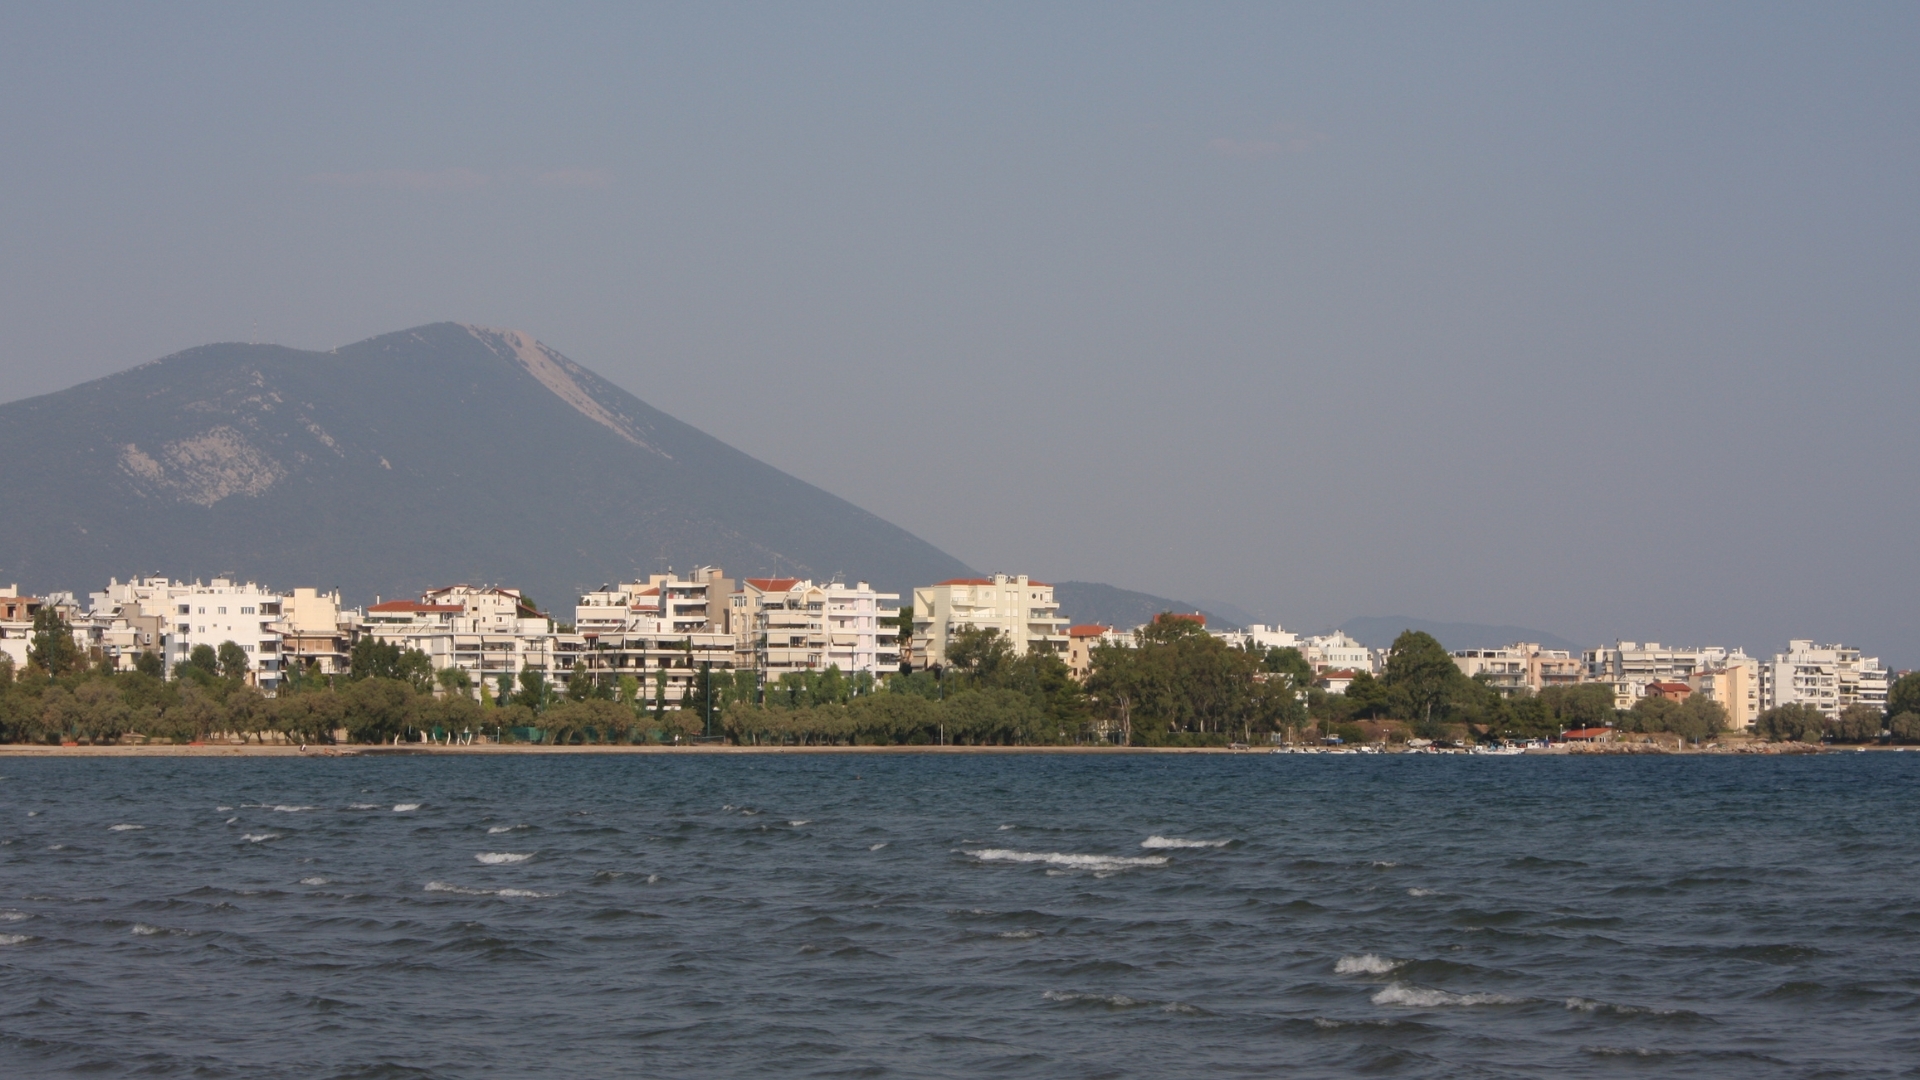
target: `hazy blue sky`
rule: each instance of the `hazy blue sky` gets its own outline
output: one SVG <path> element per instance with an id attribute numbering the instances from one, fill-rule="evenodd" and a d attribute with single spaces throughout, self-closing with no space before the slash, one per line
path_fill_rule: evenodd
<path id="1" fill-rule="evenodd" d="M 1789 635 L 1848 640 L 1903 666 L 1920 664 L 1920 433 L 1920 5 L 1107 5 L 934 6 L 6 5 L 0 16 L 0 400 L 46 392 L 211 340 L 257 338 L 316 349 L 443 318 L 521 328 L 687 421 L 903 525 L 978 567 L 1228 600 L 1293 627 L 1383 613 L 1530 625 L 1593 643 L 1616 636 L 1782 648 Z"/>

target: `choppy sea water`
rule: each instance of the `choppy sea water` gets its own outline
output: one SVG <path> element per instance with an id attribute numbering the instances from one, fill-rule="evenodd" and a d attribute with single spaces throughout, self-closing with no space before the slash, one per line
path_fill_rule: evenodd
<path id="1" fill-rule="evenodd" d="M 613 757 L 0 760 L 0 1074 L 173 1077 L 848 1076 L 1154 1077 L 1207 1075 L 1859 1077 L 1920 1075 L 1920 754 L 1853 754 L 1791 759 L 960 755 L 654 755 Z"/>

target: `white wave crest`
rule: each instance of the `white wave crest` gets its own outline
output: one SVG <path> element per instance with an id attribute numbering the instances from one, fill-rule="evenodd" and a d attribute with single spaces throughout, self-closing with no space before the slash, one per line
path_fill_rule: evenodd
<path id="1" fill-rule="evenodd" d="M 374 810 L 380 808 L 378 804 L 360 803 L 350 803 L 347 809 L 354 810 Z"/>
<path id="2" fill-rule="evenodd" d="M 0 910 L 0 922 L 9 922 L 22 921 L 32 917 L 29 913 L 13 910 Z"/>
<path id="3" fill-rule="evenodd" d="M 1368 953 L 1368 954 L 1341 956 L 1333 967 L 1336 974 L 1361 974 L 1382 975 L 1387 974 L 1401 966 L 1403 962 Z"/>
<path id="4" fill-rule="evenodd" d="M 1231 841 L 1225 840 L 1198 840 L 1166 837 L 1154 835 L 1143 841 L 1140 846 L 1146 849 L 1188 849 L 1224 847 Z"/>
<path id="5" fill-rule="evenodd" d="M 1050 991 L 1042 993 L 1043 999 L 1068 1004 L 1081 1003 L 1100 1004 L 1116 1008 L 1125 1008 L 1151 1004 L 1119 994 L 1104 995 L 1057 991 Z"/>
<path id="6" fill-rule="evenodd" d="M 1011 940 L 1030 940 L 1044 936 L 1041 931 L 1029 929 L 1016 930 L 999 932 L 995 937 Z"/>
<path id="7" fill-rule="evenodd" d="M 549 898 L 559 894 L 521 889 L 475 889 L 437 881 L 430 881 L 425 887 L 425 891 L 446 893 L 467 896 L 492 896 L 516 898 Z"/>
<path id="8" fill-rule="evenodd" d="M 127 831 L 135 831 L 144 830 L 145 826 L 136 824 L 127 824 L 123 823 L 110 826 L 108 831 L 122 832 Z"/>
<path id="9" fill-rule="evenodd" d="M 141 923 L 136 923 L 131 928 L 130 932 L 137 936 L 153 936 L 168 932 L 163 928 Z"/>
<path id="10" fill-rule="evenodd" d="M 276 812 L 287 812 L 291 813 L 317 810 L 319 808 L 314 806 L 298 805 L 275 805 L 269 808 Z"/>
<path id="11" fill-rule="evenodd" d="M 1394 982 L 1372 995 L 1371 1000 L 1376 1005 L 1394 1005 L 1419 1008 L 1450 1007 L 1523 1003 L 1525 999 L 1490 993 L 1474 993 L 1462 994 Z"/>
<path id="12" fill-rule="evenodd" d="M 274 833 L 260 833 L 258 834 L 243 834 L 243 838 L 249 842 L 256 843 L 273 840 L 281 838 L 282 834 Z"/>
<path id="13" fill-rule="evenodd" d="M 489 852 L 475 855 L 476 860 L 482 864 L 495 865 L 520 863 L 532 858 L 534 853 L 515 853 Z"/>
<path id="14" fill-rule="evenodd" d="M 330 883 L 330 879 L 324 877 L 314 876 L 300 879 L 299 884 L 311 886 L 325 885 Z"/>
<path id="15" fill-rule="evenodd" d="M 790 827 L 799 827 L 810 823 L 810 819 L 794 819 L 787 821 Z"/>
<path id="16" fill-rule="evenodd" d="M 888 846 L 888 842 L 881 842 L 870 845 L 869 851 L 878 851 Z"/>
<path id="17" fill-rule="evenodd" d="M 1425 897 L 1437 895 L 1436 890 L 1415 887 L 1407 889 L 1407 895 L 1414 897 Z"/>
<path id="18" fill-rule="evenodd" d="M 999 826 L 998 827 L 998 831 L 1004 831 L 1016 829 L 1018 827 L 1013 824 L 1004 824 Z"/>
<path id="19" fill-rule="evenodd" d="M 418 803 L 400 803 L 393 806 L 393 812 L 399 813 L 404 812 L 410 812 L 419 809 L 422 804 Z"/>
<path id="20" fill-rule="evenodd" d="M 0 946 L 8 946 L 21 944 L 31 939 L 31 935 L 4 934 L 0 934 Z"/>
<path id="21" fill-rule="evenodd" d="M 487 830 L 489 835 L 493 835 L 506 833 L 527 827 L 523 825 L 501 825 L 491 827 Z"/>
<path id="22" fill-rule="evenodd" d="M 230 811 L 234 808 L 230 807 L 232 806 L 220 805 L 216 807 L 216 811 L 223 812 Z"/>
<path id="23" fill-rule="evenodd" d="M 649 875 L 645 880 L 647 884 L 657 884 L 660 880 L 660 874 L 654 873 Z"/>
<path id="24" fill-rule="evenodd" d="M 978 849 L 963 852 L 984 862 L 1007 862 L 1029 864 L 1043 864 L 1053 867 L 1093 871 L 1111 871 L 1135 867 L 1165 865 L 1169 860 L 1163 856 L 1148 856 L 1130 857 L 1052 852 L 1027 852 L 1008 849 Z"/>

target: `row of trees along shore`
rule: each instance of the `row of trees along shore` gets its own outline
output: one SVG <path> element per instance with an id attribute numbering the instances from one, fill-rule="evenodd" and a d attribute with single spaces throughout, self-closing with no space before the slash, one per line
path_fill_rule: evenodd
<path id="1" fill-rule="evenodd" d="M 1654 697 L 1617 712 L 1608 685 L 1577 685 L 1510 697 L 1460 671 L 1444 648 L 1428 634 L 1409 631 L 1396 640 L 1380 677 L 1359 674 L 1342 696 L 1313 687 L 1313 672 L 1297 650 L 1231 648 L 1190 620 L 1161 616 L 1138 633 L 1136 647 L 1097 647 L 1084 685 L 1054 655 L 1015 651 L 994 631 L 966 629 L 953 636 L 943 668 L 881 677 L 836 670 L 788 674 L 763 686 L 755 672 L 695 670 L 684 709 L 669 706 L 665 668 L 643 678 L 594 673 L 579 664 L 559 683 L 531 670 L 476 687 L 458 668 L 435 671 L 426 655 L 365 637 L 352 647 L 348 674 L 330 677 L 293 669 L 271 699 L 247 683 L 248 656 L 236 645 L 199 646 L 169 674 L 156 654 L 140 655 L 133 671 L 120 672 L 80 650 L 57 610 L 38 611 L 24 669 L 0 656 L 0 742 L 194 741 L 220 737 L 324 744 L 343 731 L 352 742 L 379 743 L 474 734 L 558 744 L 665 742 L 705 735 L 744 745 L 1065 745 L 1111 742 L 1142 746 L 1207 746 L 1241 742 L 1396 741 L 1419 737 L 1451 742 L 1550 737 L 1568 729 L 1602 727 L 1704 741 L 1726 726 L 1722 707 L 1697 695 L 1681 703 Z M 1776 707 L 1759 717 L 1757 735 L 1779 741 L 1920 742 L 1920 673 L 1895 683 L 1887 710 L 1855 705 L 1833 720 L 1804 704 Z"/>

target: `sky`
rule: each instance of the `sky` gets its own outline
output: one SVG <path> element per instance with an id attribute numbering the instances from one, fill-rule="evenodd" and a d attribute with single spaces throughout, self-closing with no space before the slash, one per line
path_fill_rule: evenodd
<path id="1" fill-rule="evenodd" d="M 1593 645 L 1619 638 L 1779 650 L 1799 636 L 1855 644 L 1899 667 L 1920 666 L 1920 425 L 1920 7 L 1912 4 L 1024 4 L 6 5 L 0 19 L 0 401 L 46 393 L 209 341 L 259 340 L 318 350 L 441 319 L 522 329 L 681 419 L 911 530 L 981 570 L 1090 581 L 1236 606 L 1294 629 L 1383 614 L 1530 626 Z"/>

